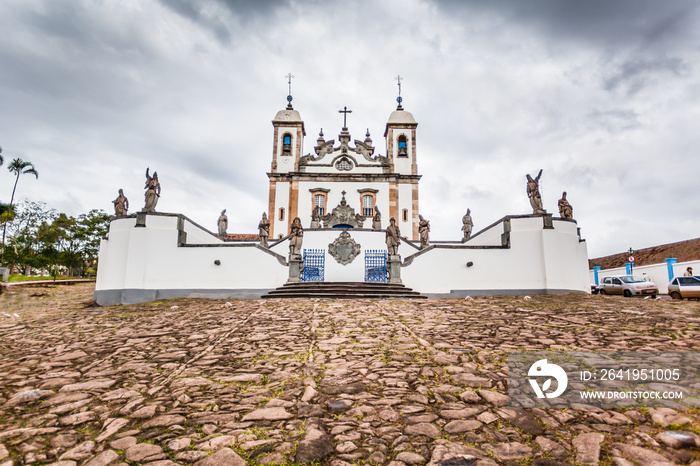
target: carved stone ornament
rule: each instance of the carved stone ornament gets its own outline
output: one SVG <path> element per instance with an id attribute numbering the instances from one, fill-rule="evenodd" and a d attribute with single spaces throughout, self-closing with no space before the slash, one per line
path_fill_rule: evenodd
<path id="1" fill-rule="evenodd" d="M 321 217 L 325 228 L 332 228 L 337 225 L 346 225 L 349 227 L 358 228 L 362 228 L 365 218 L 358 214 L 356 214 L 354 209 L 348 205 L 345 196 L 345 190 L 342 193 L 343 196 L 339 205 L 334 208 L 332 212 Z"/>
<path id="2" fill-rule="evenodd" d="M 315 155 L 309 154 L 305 155 L 300 158 L 300 165 L 303 166 L 319 162 L 328 155 L 335 158 L 352 153 L 360 155 L 368 162 L 372 164 L 377 164 L 383 167 L 389 167 L 389 160 L 387 156 L 375 155 L 375 147 L 374 147 L 368 130 L 364 141 L 354 140 L 355 147 L 350 146 L 351 135 L 344 126 L 339 135 L 339 145 L 334 148 L 335 140 L 324 141 L 322 130 L 319 136 L 316 147 L 314 147 Z"/>
<path id="3" fill-rule="evenodd" d="M 329 244 L 328 249 L 330 254 L 342 265 L 346 265 L 352 262 L 360 253 L 361 249 L 361 245 L 355 242 L 347 231 L 343 231 L 340 235 L 334 242 Z"/>

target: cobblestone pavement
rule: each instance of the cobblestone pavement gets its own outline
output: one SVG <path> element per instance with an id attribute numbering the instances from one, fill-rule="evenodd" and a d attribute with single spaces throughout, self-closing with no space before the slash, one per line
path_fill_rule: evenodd
<path id="1" fill-rule="evenodd" d="M 93 284 L 11 290 L 0 295 L 0 466 L 27 464 L 85 465 L 130 464 L 170 465 L 321 464 L 441 465 L 566 464 L 634 465 L 700 464 L 700 410 L 644 409 L 593 410 L 512 409 L 507 406 L 505 353 L 509 350 L 700 350 L 700 303 L 581 295 L 476 298 L 464 300 L 391 301 L 351 300 L 181 300 L 96 309 L 90 302 Z"/>

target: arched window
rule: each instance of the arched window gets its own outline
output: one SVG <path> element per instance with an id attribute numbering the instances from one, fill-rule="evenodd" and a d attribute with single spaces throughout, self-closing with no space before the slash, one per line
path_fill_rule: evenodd
<path id="1" fill-rule="evenodd" d="M 279 220 L 284 220 L 285 216 L 285 210 L 282 206 L 279 210 Z"/>
<path id="2" fill-rule="evenodd" d="M 370 217 L 374 216 L 374 196 L 368 194 L 362 196 L 362 208 L 363 216 Z"/>
<path id="3" fill-rule="evenodd" d="M 319 214 L 321 216 L 325 215 L 326 199 L 326 198 L 325 194 L 324 194 L 319 193 L 314 195 L 314 210 L 317 210 Z"/>
<path id="4" fill-rule="evenodd" d="M 283 137 L 283 155 L 291 155 L 292 136 L 288 133 L 285 133 Z"/>
<path id="5" fill-rule="evenodd" d="M 398 139 L 398 155 L 401 156 L 406 157 L 408 156 L 407 149 L 407 139 L 405 135 L 400 135 Z"/>
<path id="6" fill-rule="evenodd" d="M 403 222 L 407 222 L 408 220 L 408 210 L 403 208 L 402 215 Z"/>

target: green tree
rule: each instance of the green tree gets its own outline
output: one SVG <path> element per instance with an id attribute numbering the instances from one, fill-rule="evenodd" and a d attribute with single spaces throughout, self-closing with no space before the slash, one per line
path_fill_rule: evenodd
<path id="1" fill-rule="evenodd" d="M 4 162 L 4 159 L 2 155 L 2 147 L 0 147 L 0 164 L 1 166 Z"/>
<path id="2" fill-rule="evenodd" d="M 16 175 L 15 183 L 14 184 L 10 202 L 10 206 L 12 206 L 18 182 L 21 175 L 26 174 L 33 174 L 38 180 L 38 172 L 32 163 L 24 161 L 20 158 L 16 158 L 7 167 L 10 172 Z M 2 247 L 4 256 L 4 254 L 7 225 L 8 219 L 5 217 L 3 229 Z"/>
<path id="3" fill-rule="evenodd" d="M 77 228 L 76 237 L 80 243 L 80 249 L 83 261 L 85 265 L 91 265 L 95 263 L 98 257 L 99 253 L 100 242 L 107 234 L 110 222 L 112 217 L 102 210 L 93 209 L 89 213 L 80 215 L 77 220 Z"/>
<path id="4" fill-rule="evenodd" d="M 11 269 L 16 265 L 23 269 L 28 267 L 45 268 L 55 261 L 55 253 L 52 248 L 55 242 L 54 235 L 47 237 L 47 227 L 52 224 L 54 219 L 57 215 L 55 209 L 50 209 L 42 202 L 23 201 L 25 202 L 12 207 L 16 209 L 16 214 L 13 221 L 8 224 L 8 237 L 5 258 L 10 265 Z"/>

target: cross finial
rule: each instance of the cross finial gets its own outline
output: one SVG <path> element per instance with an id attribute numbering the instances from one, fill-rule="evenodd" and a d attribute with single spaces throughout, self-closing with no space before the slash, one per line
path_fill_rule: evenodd
<path id="1" fill-rule="evenodd" d="M 399 75 L 398 74 L 396 78 L 393 79 L 397 80 L 398 84 L 398 96 L 396 100 L 398 104 L 397 109 L 398 110 L 402 110 L 402 106 L 401 105 L 402 101 L 401 92 L 401 82 L 404 78 Z"/>
<path id="2" fill-rule="evenodd" d="M 285 75 L 285 78 L 287 78 L 289 87 L 289 93 L 291 96 L 291 80 L 296 77 L 290 73 L 292 72 L 288 73 L 290 74 Z"/>
<path id="3" fill-rule="evenodd" d="M 290 73 L 289 74 L 285 75 L 285 79 L 286 77 L 288 81 L 288 94 L 287 98 L 288 102 L 288 109 L 292 109 L 292 105 L 291 103 L 293 99 L 291 93 L 291 79 L 296 77 Z"/>
<path id="4" fill-rule="evenodd" d="M 346 105 L 343 110 L 339 110 L 338 112 L 344 114 L 344 118 L 343 129 L 347 129 L 347 127 L 346 118 L 348 113 L 352 113 L 352 110 L 348 110 Z"/>

